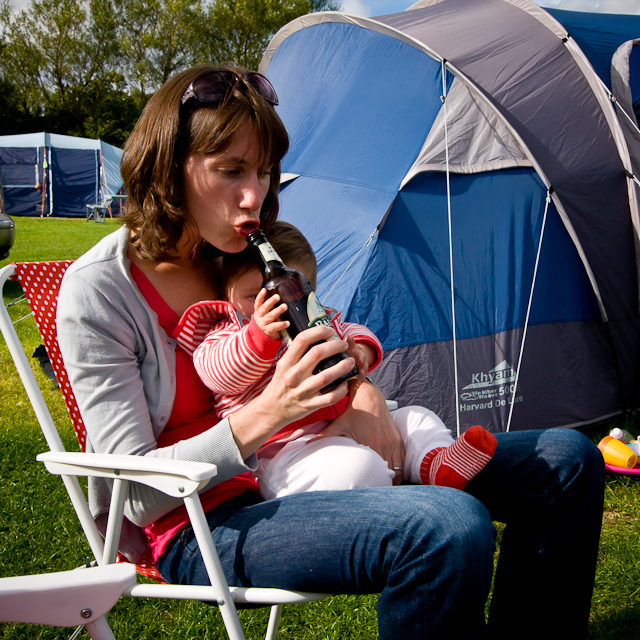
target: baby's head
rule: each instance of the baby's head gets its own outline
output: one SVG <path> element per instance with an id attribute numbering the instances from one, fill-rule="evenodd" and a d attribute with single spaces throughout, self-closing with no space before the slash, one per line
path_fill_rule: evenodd
<path id="1" fill-rule="evenodd" d="M 225 297 L 237 311 L 248 317 L 252 316 L 254 309 L 254 301 L 262 286 L 262 275 L 251 253 L 244 251 L 238 254 L 230 254 L 224 257 L 222 274 Z M 299 270 L 307 277 L 314 288 L 316 287 L 317 265 L 314 252 L 306 238 L 295 226 L 283 221 L 275 221 L 267 235 L 269 241 L 284 263 L 288 266 Z"/>

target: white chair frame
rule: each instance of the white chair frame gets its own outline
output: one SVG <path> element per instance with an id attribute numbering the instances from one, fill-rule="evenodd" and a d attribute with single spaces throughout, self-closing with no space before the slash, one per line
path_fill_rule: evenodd
<path id="1" fill-rule="evenodd" d="M 122 563 L 112 565 L 45 574 L 0 578 L 0 621 L 34 624 L 61 627 L 84 627 L 92 640 L 116 640 L 107 621 L 106 615 L 125 592 L 136 584 L 136 570 L 133 565 Z"/>
<path id="2" fill-rule="evenodd" d="M 129 482 L 138 482 L 154 488 L 172 497 L 183 498 L 212 586 L 169 585 L 165 584 L 136 584 L 126 589 L 124 596 L 206 601 L 218 605 L 230 640 L 246 640 L 237 613 L 236 604 L 270 606 L 271 610 L 265 640 L 275 640 L 283 605 L 311 602 L 325 598 L 329 595 L 256 587 L 245 588 L 228 586 L 210 533 L 198 493 L 217 472 L 215 464 L 209 464 L 135 456 L 74 452 L 66 452 L 4 302 L 0 307 L 0 329 L 42 430 L 50 450 L 37 456 L 37 460 L 44 463 L 49 472 L 61 476 L 97 564 L 103 566 L 113 564 L 116 560 L 118 542 L 123 519 L 123 509 Z M 114 481 L 106 533 L 103 539 L 89 510 L 87 501 L 78 481 L 77 476 L 89 476 L 107 478 Z M 15 272 L 13 264 L 0 269 L 0 291 Z"/>

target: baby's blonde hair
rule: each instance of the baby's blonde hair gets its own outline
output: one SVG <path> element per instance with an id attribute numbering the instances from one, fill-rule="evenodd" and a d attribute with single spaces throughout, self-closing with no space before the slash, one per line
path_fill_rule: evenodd
<path id="1" fill-rule="evenodd" d="M 267 233 L 267 238 L 284 263 L 289 266 L 293 266 L 305 274 L 314 288 L 316 287 L 317 271 L 317 264 L 314 252 L 309 242 L 298 228 L 287 222 L 276 220 Z M 248 248 L 239 253 L 225 255 L 222 269 L 223 289 L 227 300 L 230 286 L 241 276 L 257 267 L 252 251 Z"/>

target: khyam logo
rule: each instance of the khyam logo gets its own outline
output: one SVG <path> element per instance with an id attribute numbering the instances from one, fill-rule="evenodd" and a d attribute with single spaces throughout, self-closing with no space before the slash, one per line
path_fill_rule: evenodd
<path id="1" fill-rule="evenodd" d="M 516 372 L 508 362 L 505 360 L 488 372 L 480 372 L 472 374 L 472 383 L 464 387 L 464 389 L 477 389 L 495 386 L 503 385 L 511 382 L 515 382 Z"/>
<path id="2" fill-rule="evenodd" d="M 487 372 L 478 372 L 471 375 L 471 383 L 464 387 L 460 397 L 460 411 L 468 411 L 483 409 L 491 409 L 523 401 L 523 396 L 514 397 L 516 370 L 505 360 Z"/>

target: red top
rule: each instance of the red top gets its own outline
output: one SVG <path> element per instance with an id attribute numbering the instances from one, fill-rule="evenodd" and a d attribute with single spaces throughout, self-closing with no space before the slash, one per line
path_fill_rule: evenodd
<path id="1" fill-rule="evenodd" d="M 163 431 L 158 438 L 158 447 L 164 447 L 195 436 L 214 426 L 219 420 L 213 408 L 214 403 L 212 393 L 201 381 L 193 365 L 192 359 L 179 345 L 176 349 L 176 393 L 170 417 Z M 171 540 L 190 523 L 186 509 L 183 505 L 144 529 L 155 561 L 165 552 Z M 132 264 L 131 269 L 132 277 L 150 307 L 157 315 L 161 326 L 170 337 L 179 322 L 179 316 L 169 307 L 139 268 Z M 257 483 L 250 472 L 223 482 L 201 494 L 201 501 L 205 514 L 224 502 L 248 490 L 259 491 Z"/>

